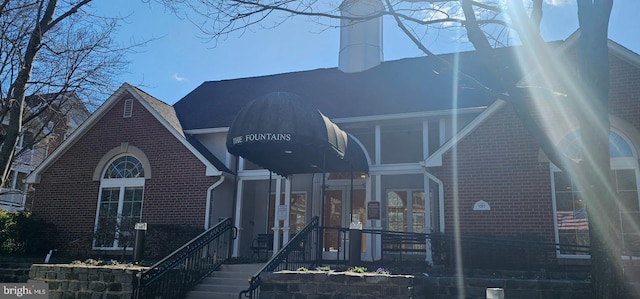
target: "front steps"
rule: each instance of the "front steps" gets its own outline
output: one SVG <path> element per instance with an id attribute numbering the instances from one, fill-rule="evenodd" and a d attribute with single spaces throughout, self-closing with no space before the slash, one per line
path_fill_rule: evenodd
<path id="1" fill-rule="evenodd" d="M 265 264 L 223 264 L 218 271 L 213 272 L 210 276 L 204 279 L 199 285 L 195 286 L 193 290 L 187 294 L 186 299 L 237 299 L 240 291 L 245 290 L 249 287 L 249 279 Z"/>

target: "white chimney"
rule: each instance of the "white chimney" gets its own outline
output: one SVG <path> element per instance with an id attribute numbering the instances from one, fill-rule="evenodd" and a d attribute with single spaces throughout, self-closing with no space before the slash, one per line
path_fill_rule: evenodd
<path id="1" fill-rule="evenodd" d="M 345 73 L 350 73 L 363 71 L 376 66 L 383 60 L 382 35 L 382 17 L 378 17 L 364 21 L 342 19 L 341 24 L 339 61 L 338 68 Z M 348 17 L 365 18 L 376 14 L 384 9 L 384 7 L 380 0 L 344 0 L 340 6 L 341 16 Z"/>

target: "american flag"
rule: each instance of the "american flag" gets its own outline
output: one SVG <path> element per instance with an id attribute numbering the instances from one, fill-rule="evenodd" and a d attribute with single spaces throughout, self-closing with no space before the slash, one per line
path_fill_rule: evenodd
<path id="1" fill-rule="evenodd" d="M 558 229 L 561 230 L 588 230 L 588 221 L 585 208 L 573 211 L 557 211 Z"/>

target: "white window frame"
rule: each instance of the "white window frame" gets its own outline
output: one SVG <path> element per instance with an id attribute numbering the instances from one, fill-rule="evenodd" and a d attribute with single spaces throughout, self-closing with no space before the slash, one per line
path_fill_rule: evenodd
<path id="1" fill-rule="evenodd" d="M 123 156 L 130 156 L 135 158 L 142 163 L 142 160 L 130 154 L 119 155 L 111 159 L 110 162 L 106 164 L 102 172 L 96 212 L 93 232 L 97 233 L 100 213 L 100 208 L 102 200 L 102 193 L 105 188 L 114 188 L 119 187 L 120 189 L 118 201 L 118 205 L 116 219 L 119 223 L 121 219 L 125 193 L 125 188 L 130 187 L 142 187 L 143 189 L 140 217 L 143 215 L 144 197 L 145 177 L 135 178 L 125 178 L 105 179 L 104 176 L 108 169 L 115 160 Z M 115 239 L 112 247 L 97 247 L 95 237 L 92 242 L 92 249 L 97 250 L 121 250 L 118 238 Z M 115 231 L 114 235 L 118 233 Z"/>
<path id="2" fill-rule="evenodd" d="M 632 157 L 624 157 L 610 158 L 611 170 L 635 170 L 635 174 L 638 200 L 640 206 L 640 168 L 638 164 L 638 155 L 637 150 L 633 145 L 633 144 L 626 135 L 615 128 L 611 127 L 611 131 L 618 135 L 630 146 L 632 153 Z M 550 168 L 551 189 L 552 197 L 555 243 L 559 243 L 559 234 L 557 218 L 556 191 L 555 193 L 555 173 L 562 172 L 562 170 L 555 165 L 551 163 Z M 563 255 L 559 249 L 555 251 L 558 258 L 575 259 L 590 259 L 590 254 L 583 255 L 565 254 Z"/>

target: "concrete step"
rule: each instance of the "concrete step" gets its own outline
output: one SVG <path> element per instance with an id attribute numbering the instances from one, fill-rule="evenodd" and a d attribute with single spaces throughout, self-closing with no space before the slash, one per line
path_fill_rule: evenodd
<path id="1" fill-rule="evenodd" d="M 190 292 L 187 294 L 186 299 L 237 299 L 240 291 L 247 289 L 249 285 L 249 279 L 265 264 L 225 264 L 220 267 L 218 271 L 213 272 L 210 276 L 206 278 Z"/>

